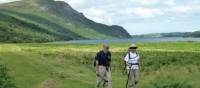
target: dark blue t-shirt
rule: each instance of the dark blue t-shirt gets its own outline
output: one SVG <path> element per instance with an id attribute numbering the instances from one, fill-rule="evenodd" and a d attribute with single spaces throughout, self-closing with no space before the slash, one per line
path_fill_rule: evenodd
<path id="1" fill-rule="evenodd" d="M 104 51 L 101 51 L 96 54 L 96 58 L 94 59 L 98 60 L 100 66 L 101 65 L 106 66 L 110 66 L 111 58 L 111 53 L 109 52 L 105 53 Z"/>

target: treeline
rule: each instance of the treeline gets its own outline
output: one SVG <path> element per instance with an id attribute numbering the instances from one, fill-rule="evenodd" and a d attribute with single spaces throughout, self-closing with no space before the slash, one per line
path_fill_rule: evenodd
<path id="1" fill-rule="evenodd" d="M 153 33 L 147 34 L 137 35 L 133 35 L 133 37 L 200 37 L 200 31 L 197 31 L 193 32 L 179 32 L 165 33 Z"/>

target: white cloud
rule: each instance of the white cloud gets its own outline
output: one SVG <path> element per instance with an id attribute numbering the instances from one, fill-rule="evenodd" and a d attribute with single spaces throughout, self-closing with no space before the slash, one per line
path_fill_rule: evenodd
<path id="1" fill-rule="evenodd" d="M 112 24 L 113 22 L 112 18 L 107 15 L 109 14 L 105 11 L 100 9 L 94 8 L 90 8 L 88 9 L 84 9 L 86 10 L 81 12 L 85 12 L 86 17 L 88 17 L 88 18 L 100 23 Z"/>
<path id="2" fill-rule="evenodd" d="M 163 3 L 166 5 L 171 6 L 175 6 L 176 4 L 174 0 L 168 0 Z"/>
<path id="3" fill-rule="evenodd" d="M 123 13 L 129 15 L 137 15 L 144 18 L 152 18 L 158 16 L 160 16 L 164 14 L 160 9 L 154 8 L 144 8 L 141 7 L 137 8 L 128 8 L 121 13 Z"/>
<path id="4" fill-rule="evenodd" d="M 138 3 L 144 5 L 161 5 L 174 6 L 176 5 L 175 0 L 128 0 L 134 3 Z"/>
<path id="5" fill-rule="evenodd" d="M 0 3 L 6 3 L 16 1 L 21 1 L 19 0 L 0 0 Z"/>
<path id="6" fill-rule="evenodd" d="M 172 16 L 171 18 L 178 16 L 186 16 L 186 14 L 191 14 L 198 13 L 200 10 L 200 6 L 191 6 L 187 5 L 189 6 L 182 5 L 178 6 L 174 5 L 176 6 L 172 6 L 164 8 L 148 8 L 140 7 L 132 8 L 128 8 L 124 10 L 123 10 L 119 13 L 126 16 L 132 16 L 130 15 L 134 16 L 133 15 L 135 16 L 136 14 L 136 17 L 141 17 L 146 19 L 149 18 L 153 18 L 161 16 L 163 17 L 168 16 Z M 177 15 L 178 14 L 180 15 Z"/>
<path id="7" fill-rule="evenodd" d="M 191 0 L 191 3 L 196 4 L 200 4 L 200 1 L 198 0 Z"/>
<path id="8" fill-rule="evenodd" d="M 170 8 L 166 8 L 165 10 L 169 12 L 178 13 L 188 13 L 194 9 L 190 6 L 177 6 Z"/>
<path id="9" fill-rule="evenodd" d="M 143 4 L 158 4 L 159 2 L 159 0 L 130 0 L 131 2 Z"/>
<path id="10" fill-rule="evenodd" d="M 177 6 L 173 8 L 175 10 L 173 11 L 182 12 L 187 12 L 192 10 L 192 7 L 188 6 Z"/>

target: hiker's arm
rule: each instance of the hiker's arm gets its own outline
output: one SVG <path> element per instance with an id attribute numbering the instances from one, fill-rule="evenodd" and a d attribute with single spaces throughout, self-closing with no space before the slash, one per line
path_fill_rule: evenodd
<path id="1" fill-rule="evenodd" d="M 99 71 L 99 62 L 100 61 L 96 60 L 96 72 L 98 75 Z"/>
<path id="2" fill-rule="evenodd" d="M 109 63 L 110 70 L 112 70 L 112 66 L 111 59 L 111 54 L 110 52 Z"/>
<path id="3" fill-rule="evenodd" d="M 128 54 L 127 54 L 124 59 L 125 67 L 125 69 L 127 65 L 128 66 L 130 67 L 131 66 L 129 62 L 128 63 L 129 58 Z"/>
<path id="4" fill-rule="evenodd" d="M 109 62 L 109 67 L 111 71 L 112 69 L 112 65 L 110 60 Z"/>
<path id="5" fill-rule="evenodd" d="M 99 51 L 96 55 L 95 60 L 96 58 L 96 74 L 100 73 L 99 72 L 99 60 L 100 56 L 99 53 L 100 55 Z"/>
<path id="6" fill-rule="evenodd" d="M 126 61 L 126 65 L 130 68 L 131 68 L 131 64 L 130 63 Z"/>

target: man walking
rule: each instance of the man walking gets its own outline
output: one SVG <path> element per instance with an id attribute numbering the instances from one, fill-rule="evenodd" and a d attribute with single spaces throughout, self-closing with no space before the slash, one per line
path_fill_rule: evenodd
<path id="1" fill-rule="evenodd" d="M 138 58 L 140 58 L 137 52 L 136 53 L 136 49 L 139 48 L 134 44 L 132 44 L 129 48 L 129 52 L 127 54 L 124 59 L 126 63 L 127 67 L 126 65 L 128 72 L 128 78 L 126 86 L 127 88 L 128 85 L 129 80 L 130 82 L 129 84 L 130 88 L 136 88 L 136 84 L 138 83 L 139 79 L 139 70 L 141 66 L 140 61 L 140 59 Z"/>
<path id="2" fill-rule="evenodd" d="M 97 81 L 96 88 L 100 88 L 100 85 L 103 81 L 103 84 L 104 88 L 112 88 L 112 85 L 111 78 L 112 80 L 111 75 L 111 54 L 109 50 L 109 46 L 107 45 L 103 45 L 103 50 L 102 50 L 96 54 L 95 61 L 96 59 L 96 69 Z"/>

